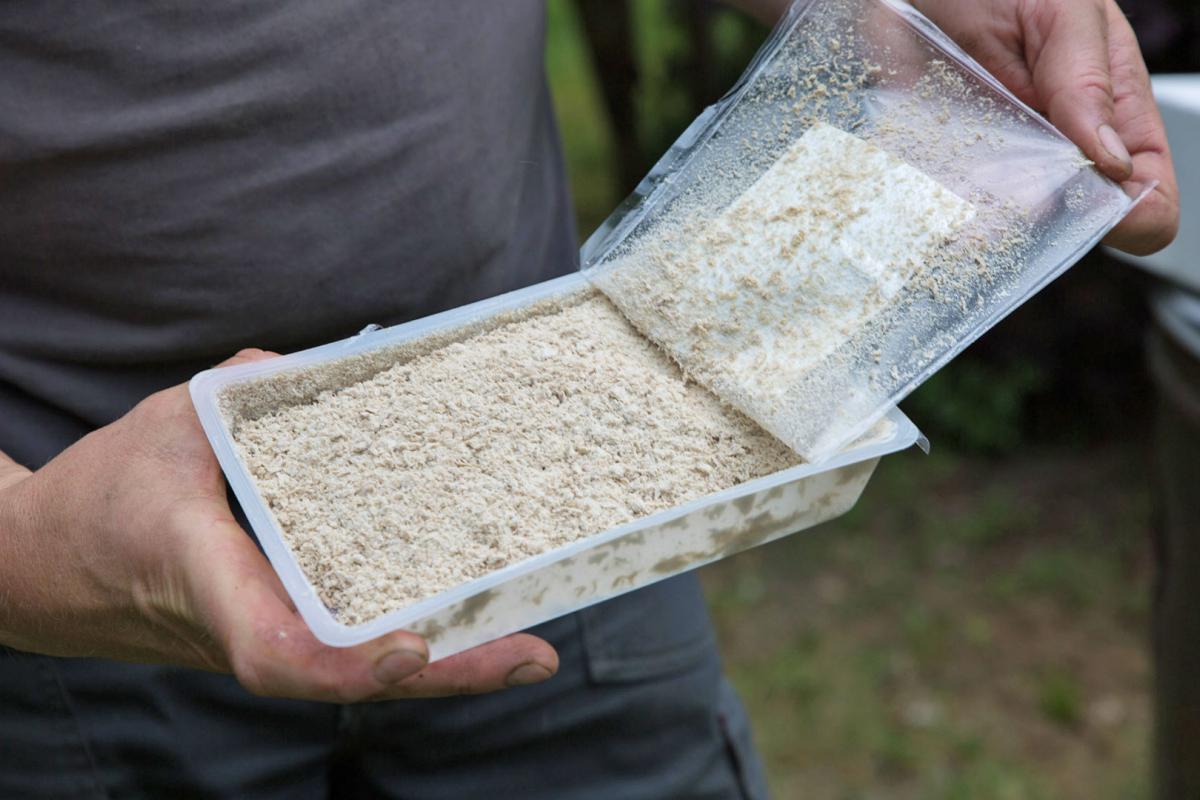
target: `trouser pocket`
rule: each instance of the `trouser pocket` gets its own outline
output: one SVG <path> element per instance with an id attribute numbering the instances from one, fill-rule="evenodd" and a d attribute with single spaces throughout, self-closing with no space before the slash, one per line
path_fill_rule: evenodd
<path id="1" fill-rule="evenodd" d="M 762 764 L 753 743 L 753 739 L 747 716 L 733 688 L 726 680 L 722 680 L 718 710 L 718 723 L 733 770 L 745 800 L 766 800 L 769 796 Z"/>
<path id="2" fill-rule="evenodd" d="M 695 668 L 706 660 L 717 661 L 715 642 L 699 583 L 692 573 L 658 583 L 580 611 L 580 621 L 589 677 L 597 683 L 652 680 Z"/>

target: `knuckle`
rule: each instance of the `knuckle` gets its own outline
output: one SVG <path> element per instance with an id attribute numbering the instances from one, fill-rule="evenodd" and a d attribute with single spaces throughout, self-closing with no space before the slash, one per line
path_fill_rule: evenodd
<path id="1" fill-rule="evenodd" d="M 183 427 L 190 428 L 194 423 L 197 428 L 199 424 L 187 393 L 178 387 L 172 387 L 147 396 L 134 406 L 127 418 L 142 431 L 154 438 L 152 434 L 160 434 L 170 431 L 178 431 Z"/>
<path id="2" fill-rule="evenodd" d="M 356 703 L 364 699 L 367 693 L 334 675 L 323 675 L 316 679 L 316 685 L 319 697 L 327 699 L 340 704 L 351 704 Z"/>
<path id="3" fill-rule="evenodd" d="M 235 677 L 244 689 L 254 695 L 262 697 L 272 696 L 271 685 L 265 680 L 263 667 L 254 654 L 235 650 L 229 657 L 230 664 Z"/>
<path id="4" fill-rule="evenodd" d="M 479 686 L 473 676 L 469 674 L 457 676 L 450 682 L 449 693 L 456 696 L 467 695 L 472 695 L 479 692 Z"/>
<path id="5" fill-rule="evenodd" d="M 137 417 L 149 420 L 159 419 L 171 412 L 174 404 L 168 390 L 163 390 L 147 396 L 135 405 L 131 414 Z"/>
<path id="6" fill-rule="evenodd" d="M 341 702 L 347 702 L 347 692 L 339 683 L 329 675 L 321 673 L 309 675 L 305 682 L 307 691 L 311 696 L 317 699 Z"/>
<path id="7" fill-rule="evenodd" d="M 1019 18 L 1029 21 L 1034 27 L 1043 28 L 1053 23 L 1055 17 L 1059 11 L 1059 0 L 1023 0 L 1023 2 L 1018 2 L 1017 11 Z"/>
<path id="8" fill-rule="evenodd" d="M 352 704 L 360 702 L 368 698 L 374 689 L 362 686 L 359 682 L 348 677 L 332 665 L 322 665 L 318 662 L 309 661 L 304 664 L 302 681 L 305 695 L 312 699 L 343 704 Z"/>
<path id="9" fill-rule="evenodd" d="M 1098 96 L 1102 95 L 1106 99 L 1111 97 L 1112 91 L 1111 75 L 1108 69 L 1100 65 L 1088 65 L 1081 68 L 1075 76 L 1075 90 L 1092 94 Z"/>
<path id="10" fill-rule="evenodd" d="M 312 676 L 311 683 L 312 689 L 316 696 L 325 699 L 334 700 L 335 703 L 353 703 L 358 697 L 358 693 L 354 692 L 352 687 L 346 685 L 333 674 L 319 673 Z"/>
<path id="11" fill-rule="evenodd" d="M 1079 94 L 1091 95 L 1094 99 L 1111 100 L 1112 86 L 1110 73 L 1106 68 L 1100 65 L 1079 65 L 1069 81 L 1059 84 L 1053 89 L 1049 101 L 1060 100 L 1074 103 Z"/>
<path id="12" fill-rule="evenodd" d="M 1097 107 L 1110 113 L 1113 106 L 1112 85 L 1106 72 L 1098 68 L 1085 70 L 1076 75 L 1074 82 L 1054 87 L 1045 99 L 1044 105 L 1052 118 L 1066 116 L 1080 108 Z M 1086 98 L 1086 102 L 1080 103 L 1082 98 Z"/>
<path id="13" fill-rule="evenodd" d="M 331 696 L 336 703 L 343 704 L 356 704 L 370 699 L 376 693 L 373 691 L 369 691 L 362 688 L 350 686 L 343 683 L 337 683 Z"/>

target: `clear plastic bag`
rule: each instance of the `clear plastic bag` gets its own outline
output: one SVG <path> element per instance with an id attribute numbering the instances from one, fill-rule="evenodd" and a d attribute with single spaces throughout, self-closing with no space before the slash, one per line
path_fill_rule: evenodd
<path id="1" fill-rule="evenodd" d="M 1021 102 L 913 8 L 896 0 L 797 0 L 732 91 L 691 125 L 620 208 L 587 240 L 580 257 L 585 275 L 691 375 L 811 461 L 822 460 L 859 435 L 932 373 L 1078 259 L 1130 210 L 1136 201 L 1094 169 L 1077 147 Z"/>

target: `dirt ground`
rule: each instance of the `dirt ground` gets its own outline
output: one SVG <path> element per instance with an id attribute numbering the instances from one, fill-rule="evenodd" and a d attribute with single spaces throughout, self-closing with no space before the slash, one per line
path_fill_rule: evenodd
<path id="1" fill-rule="evenodd" d="M 1150 664 L 1146 652 L 1151 574 L 1149 533 L 1152 516 L 1149 454 L 1135 443 L 1077 451 L 1058 449 L 1000 459 L 961 457 L 937 448 L 929 457 L 914 451 L 884 460 L 854 511 L 841 519 L 711 566 L 702 573 L 730 675 L 749 708 L 775 796 L 784 800 L 919 799 L 1140 798 L 1148 794 Z"/>

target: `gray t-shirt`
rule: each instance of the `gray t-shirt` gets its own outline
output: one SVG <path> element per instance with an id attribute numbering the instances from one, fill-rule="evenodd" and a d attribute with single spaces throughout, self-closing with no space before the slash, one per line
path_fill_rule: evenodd
<path id="1" fill-rule="evenodd" d="M 93 0 L 8 0 L 0 5 L 0 450 L 36 467 L 87 430 L 120 416 L 139 399 L 247 346 L 290 350 L 350 335 L 369 322 L 390 324 L 562 274 L 574 265 L 575 241 L 543 63 L 544 10 L 540 0 L 339 0 L 97 2 Z"/>

